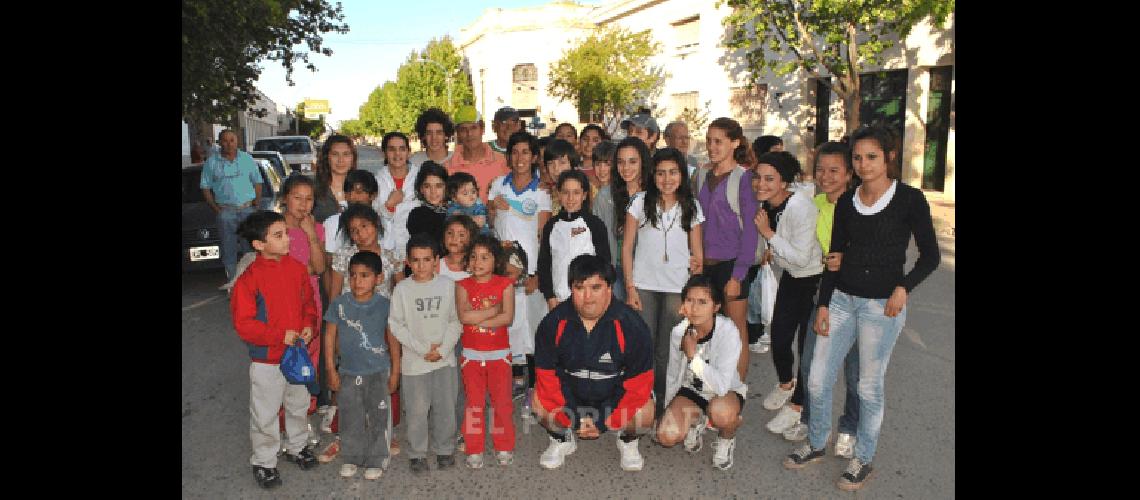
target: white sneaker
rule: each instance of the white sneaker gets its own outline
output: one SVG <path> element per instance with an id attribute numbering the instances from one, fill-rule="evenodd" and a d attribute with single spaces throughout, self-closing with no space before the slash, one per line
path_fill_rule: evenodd
<path id="1" fill-rule="evenodd" d="M 858 439 L 853 435 L 839 432 L 835 445 L 834 451 L 836 456 L 838 456 L 849 459 L 854 458 L 854 447 Z"/>
<path id="2" fill-rule="evenodd" d="M 807 438 L 808 430 L 808 425 L 798 422 L 783 432 L 783 438 L 789 441 L 801 441 Z"/>
<path id="3" fill-rule="evenodd" d="M 777 434 L 781 434 L 788 429 L 800 421 L 801 413 L 791 408 L 791 405 L 785 405 L 780 410 L 775 417 L 768 422 L 766 426 L 769 431 Z"/>
<path id="4" fill-rule="evenodd" d="M 763 338 L 767 335 L 763 336 L 755 342 L 749 344 L 749 349 L 752 353 L 763 354 L 769 352 L 770 348 L 770 342 L 765 342 Z"/>
<path id="5" fill-rule="evenodd" d="M 712 460 L 714 466 L 721 470 L 726 470 L 732 467 L 733 463 L 733 456 L 735 445 L 735 438 L 728 439 L 717 437 L 714 447 L 714 452 Z"/>
<path id="6" fill-rule="evenodd" d="M 337 410 L 337 406 L 328 406 L 326 410 L 322 415 L 320 427 L 320 431 L 327 433 L 332 433 L 331 426 Z"/>
<path id="7" fill-rule="evenodd" d="M 792 379 L 792 388 L 785 390 L 781 388 L 777 383 L 775 387 L 764 399 L 762 404 L 765 409 L 772 410 L 777 410 L 784 406 L 792 396 L 794 392 L 795 384 L 797 383 L 796 379 Z"/>
<path id="8" fill-rule="evenodd" d="M 500 466 L 507 466 L 513 464 L 513 452 L 509 451 L 500 451 L 496 453 L 496 460 Z"/>
<path id="9" fill-rule="evenodd" d="M 484 464 L 483 458 L 483 454 L 470 454 L 466 456 L 465 464 L 468 468 L 475 469 L 481 469 Z"/>
<path id="10" fill-rule="evenodd" d="M 383 474 L 383 468 L 366 468 L 363 474 L 364 479 L 369 480 L 375 480 L 380 478 Z"/>
<path id="11" fill-rule="evenodd" d="M 686 434 L 683 442 L 685 450 L 691 453 L 696 453 L 703 447 L 703 433 L 707 425 L 706 422 L 707 417 L 703 414 L 697 421 L 695 425 L 691 427 Z"/>
<path id="12" fill-rule="evenodd" d="M 621 455 L 621 466 L 624 471 L 641 471 L 644 465 L 644 460 L 641 455 L 638 448 L 639 439 L 627 443 L 621 440 L 621 433 L 619 433 L 617 439 L 617 445 Z"/>
<path id="13" fill-rule="evenodd" d="M 546 469 L 555 469 L 562 466 L 564 462 L 564 458 L 576 451 L 576 441 L 573 432 L 568 432 L 565 441 L 560 441 L 548 436 L 550 443 L 548 447 L 543 453 L 540 458 L 540 465 Z"/>
<path id="14" fill-rule="evenodd" d="M 339 471 L 339 476 L 346 478 L 354 477 L 357 472 L 358 468 L 355 464 L 346 464 L 348 463 L 342 465 Z"/>

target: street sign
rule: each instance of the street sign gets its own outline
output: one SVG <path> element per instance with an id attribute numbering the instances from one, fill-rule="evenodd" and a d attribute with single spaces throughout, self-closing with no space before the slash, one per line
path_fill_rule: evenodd
<path id="1" fill-rule="evenodd" d="M 318 119 L 321 114 L 327 115 L 330 114 L 330 110 L 329 101 L 324 99 L 307 99 L 304 101 L 305 117 L 307 119 Z"/>

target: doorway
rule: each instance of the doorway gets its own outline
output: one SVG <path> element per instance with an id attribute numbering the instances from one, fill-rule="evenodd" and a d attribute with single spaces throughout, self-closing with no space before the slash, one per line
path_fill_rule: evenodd
<path id="1" fill-rule="evenodd" d="M 952 66 L 930 67 L 930 92 L 926 122 L 926 138 L 922 182 L 922 189 L 944 191 L 945 171 L 950 117 Z"/>

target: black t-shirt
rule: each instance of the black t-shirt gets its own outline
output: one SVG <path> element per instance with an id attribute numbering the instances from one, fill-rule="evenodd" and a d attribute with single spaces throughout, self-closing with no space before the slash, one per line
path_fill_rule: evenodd
<path id="1" fill-rule="evenodd" d="M 761 202 L 760 207 L 766 211 L 768 218 L 771 231 L 775 231 L 780 217 L 786 208 L 791 197 L 790 195 L 779 205 L 774 207 L 770 206 L 770 202 L 767 201 Z"/>

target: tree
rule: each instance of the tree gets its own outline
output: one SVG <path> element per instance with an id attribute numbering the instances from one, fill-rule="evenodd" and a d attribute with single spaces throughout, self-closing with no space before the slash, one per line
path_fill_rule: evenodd
<path id="1" fill-rule="evenodd" d="M 659 84 L 667 76 L 661 67 L 651 67 L 647 61 L 660 50 L 660 43 L 652 42 L 649 32 L 633 33 L 627 30 L 611 26 L 596 30 L 583 41 L 574 42 L 573 48 L 564 50 L 561 58 L 550 65 L 550 81 L 546 91 L 561 101 L 573 101 L 581 112 L 600 112 L 604 117 L 609 116 L 614 121 L 634 105 L 647 103 L 663 86 Z"/>
<path id="2" fill-rule="evenodd" d="M 359 138 L 365 136 L 367 134 L 363 126 L 363 122 L 358 119 L 350 119 L 340 121 L 340 133 L 352 138 Z"/>
<path id="3" fill-rule="evenodd" d="M 326 119 L 324 114 L 320 114 L 316 120 L 305 118 L 305 105 L 303 100 L 296 105 L 296 118 L 298 121 L 298 135 L 307 135 L 314 139 L 318 139 L 326 130 Z"/>
<path id="4" fill-rule="evenodd" d="M 754 81 L 758 81 L 766 69 L 784 77 L 799 68 L 825 83 L 842 100 L 847 130 L 852 131 L 858 127 L 861 100 L 859 75 L 861 68 L 880 64 L 883 52 L 895 44 L 895 39 L 905 38 L 915 24 L 929 16 L 937 27 L 942 25 L 954 8 L 954 0 L 780 0 L 727 0 L 727 4 L 735 10 L 723 20 L 727 28 L 726 45 L 731 48 L 747 49 L 746 59 Z M 825 77 L 825 72 L 835 77 L 834 83 Z"/>
<path id="5" fill-rule="evenodd" d="M 315 71 L 316 67 L 309 59 L 309 51 L 331 56 L 333 50 L 322 47 L 322 34 L 330 32 L 347 33 L 349 28 L 343 22 L 343 15 L 339 1 L 333 6 L 324 0 L 182 0 L 182 116 L 190 126 L 192 143 L 197 140 L 201 130 L 211 122 L 234 122 L 239 111 L 247 110 L 260 117 L 266 114 L 266 109 L 250 109 L 258 97 L 254 82 L 263 70 L 259 64 L 262 60 L 279 61 L 286 70 L 286 80 L 293 86 L 292 75 L 295 63 L 303 63 L 307 69 Z M 307 48 L 296 47 L 303 43 Z"/>

